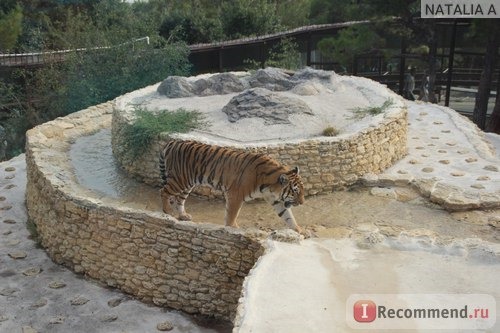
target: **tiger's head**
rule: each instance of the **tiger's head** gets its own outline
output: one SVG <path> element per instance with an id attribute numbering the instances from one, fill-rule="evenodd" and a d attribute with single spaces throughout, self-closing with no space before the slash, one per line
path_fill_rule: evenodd
<path id="1" fill-rule="evenodd" d="M 304 187 L 301 178 L 299 174 L 299 168 L 295 166 L 295 168 L 287 172 L 280 175 L 278 181 L 281 188 L 279 199 L 281 201 L 284 203 L 285 208 L 289 208 L 292 206 L 297 206 L 304 203 Z"/>

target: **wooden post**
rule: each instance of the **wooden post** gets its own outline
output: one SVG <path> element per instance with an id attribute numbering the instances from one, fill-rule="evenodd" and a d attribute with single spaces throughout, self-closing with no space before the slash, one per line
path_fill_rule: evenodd
<path id="1" fill-rule="evenodd" d="M 223 71 L 223 67 L 222 52 L 223 48 L 222 45 L 219 49 L 218 54 L 218 68 L 219 70 L 217 71 L 221 72 Z"/>
<path id="2" fill-rule="evenodd" d="M 266 57 L 266 51 L 265 53 L 266 47 L 266 43 L 265 41 L 261 43 L 259 49 L 260 67 L 263 68 L 265 67 Z"/>
<path id="3" fill-rule="evenodd" d="M 306 42 L 307 47 L 306 64 L 307 66 L 311 66 L 311 56 L 312 46 L 311 33 L 309 32 L 307 36 L 307 44 Z"/>

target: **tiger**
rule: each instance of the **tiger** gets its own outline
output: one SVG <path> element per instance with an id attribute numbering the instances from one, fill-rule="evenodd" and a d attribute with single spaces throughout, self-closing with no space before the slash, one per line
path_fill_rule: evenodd
<path id="1" fill-rule="evenodd" d="M 297 206 L 304 203 L 304 186 L 300 176 L 298 167 L 291 169 L 265 154 L 255 153 L 215 145 L 211 145 L 193 141 L 171 140 L 161 149 L 159 159 L 159 167 L 161 175 L 161 185 L 160 194 L 163 212 L 171 215 L 176 207 L 179 220 L 192 220 L 192 216 L 185 211 L 185 201 L 195 186 L 206 185 L 223 192 L 226 201 L 225 210 L 225 226 L 238 227 L 236 220 L 244 202 L 257 198 L 262 198 L 273 206 L 276 213 L 289 227 L 297 232 L 302 234 L 302 230 L 297 224 L 291 210 L 291 206 Z"/>

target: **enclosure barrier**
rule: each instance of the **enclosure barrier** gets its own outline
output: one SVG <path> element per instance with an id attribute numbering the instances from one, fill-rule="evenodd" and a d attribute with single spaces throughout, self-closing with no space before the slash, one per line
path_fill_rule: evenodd
<path id="1" fill-rule="evenodd" d="M 78 184 L 68 154 L 71 143 L 78 138 L 111 126 L 111 103 L 104 103 L 36 127 L 27 133 L 26 159 L 27 163 L 27 189 L 26 202 L 30 222 L 35 224 L 39 241 L 54 261 L 80 273 L 130 294 L 143 301 L 184 311 L 188 313 L 198 313 L 232 321 L 235 315 L 244 279 L 264 250 L 263 246 L 256 233 L 203 223 L 181 222 L 162 213 L 129 209 L 118 200 L 99 196 Z"/>

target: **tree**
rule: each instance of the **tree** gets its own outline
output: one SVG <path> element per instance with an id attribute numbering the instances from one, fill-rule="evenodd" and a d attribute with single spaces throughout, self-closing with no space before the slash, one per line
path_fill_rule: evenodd
<path id="1" fill-rule="evenodd" d="M 29 125 L 25 122 L 26 108 L 24 101 L 24 94 L 17 85 L 7 82 L 2 78 L 0 78 L 0 112 L 0 139 L 0 161 L 11 158 L 22 152 L 25 142 L 25 133 Z"/>
<path id="2" fill-rule="evenodd" d="M 312 0 L 277 0 L 276 2 L 277 4 L 276 11 L 282 25 L 289 29 L 297 27 L 304 26 L 310 24 L 309 18 L 309 14 Z"/>
<path id="3" fill-rule="evenodd" d="M 497 87 L 495 104 L 490 120 L 489 124 L 487 128 L 487 131 L 492 132 L 499 134 L 500 134 L 500 82 L 497 82 Z M 500 77 L 498 80 L 500 81 Z"/>
<path id="4" fill-rule="evenodd" d="M 486 125 L 486 117 L 492 82 L 498 50 L 500 43 L 500 19 L 492 19 L 490 20 L 481 20 L 486 22 L 478 23 L 483 25 L 480 29 L 487 34 L 486 49 L 484 60 L 484 66 L 481 75 L 477 93 L 476 96 L 473 114 L 473 121 L 480 129 L 485 129 Z M 497 97 L 497 103 L 498 101 L 498 95 Z M 495 109 L 497 108 L 495 104 Z"/>
<path id="5" fill-rule="evenodd" d="M 187 13 L 177 11 L 168 15 L 163 22 L 159 29 L 159 34 L 166 39 L 169 40 L 175 39 L 184 41 L 188 44 L 206 43 L 222 39 L 223 35 L 222 28 L 220 20 L 208 17 L 201 12 Z"/>
<path id="6" fill-rule="evenodd" d="M 0 51 L 5 52 L 10 50 L 14 48 L 17 42 L 17 40 L 22 30 L 22 21 L 23 15 L 21 7 L 16 1 L 12 0 L 3 0 L 0 6 Z"/>
<path id="7" fill-rule="evenodd" d="M 427 60 L 428 64 L 428 73 L 429 79 L 428 84 L 429 98 L 429 102 L 433 103 L 437 103 L 436 97 L 434 93 L 435 89 L 435 82 L 437 71 L 437 60 L 438 40 L 437 36 L 436 23 L 435 19 L 422 19 L 420 26 L 418 25 L 413 29 L 417 34 L 419 33 L 424 36 L 419 37 L 429 48 Z"/>
<path id="8" fill-rule="evenodd" d="M 136 17 L 129 5 L 116 0 L 106 0 L 85 11 L 70 8 L 65 10 L 65 15 L 61 21 L 47 22 L 45 35 L 50 44 L 69 51 L 64 62 L 50 63 L 32 73 L 25 72 L 26 83 L 36 95 L 38 102 L 36 110 L 28 110 L 26 117 L 29 124 L 34 125 L 114 98 L 120 95 L 163 80 L 169 75 L 184 75 L 189 72 L 188 49 L 184 44 L 169 44 L 155 33 L 154 27 L 144 23 L 141 17 Z M 145 40 L 135 41 L 139 37 L 143 37 L 149 35 L 149 44 Z"/>
<path id="9" fill-rule="evenodd" d="M 253 59 L 247 59 L 244 61 L 246 64 L 246 68 L 250 70 L 254 70 L 260 68 L 270 67 L 274 67 L 292 70 L 298 70 L 302 64 L 301 59 L 301 55 L 299 51 L 298 45 L 293 38 L 282 38 L 280 42 L 274 45 L 269 51 L 265 60 L 260 62 Z"/>
<path id="10" fill-rule="evenodd" d="M 276 9 L 275 4 L 266 0 L 235 0 L 223 3 L 220 14 L 220 17 L 224 33 L 227 38 L 239 38 L 243 37 L 263 35 L 277 31 L 281 27 L 279 18 L 276 14 Z"/>
<path id="11" fill-rule="evenodd" d="M 384 42 L 383 38 L 378 35 L 374 30 L 372 25 L 364 24 L 359 24 L 340 30 L 335 37 L 330 37 L 322 39 L 318 44 L 318 48 L 323 56 L 344 66 L 352 71 L 351 65 L 353 62 L 354 56 L 383 46 Z"/>
<path id="12" fill-rule="evenodd" d="M 366 19 L 367 15 L 367 9 L 370 8 L 370 4 L 362 1 L 344 0 L 312 0 L 310 6 L 309 18 L 311 24 L 317 24 L 336 23 L 357 20 L 361 18 Z"/>

